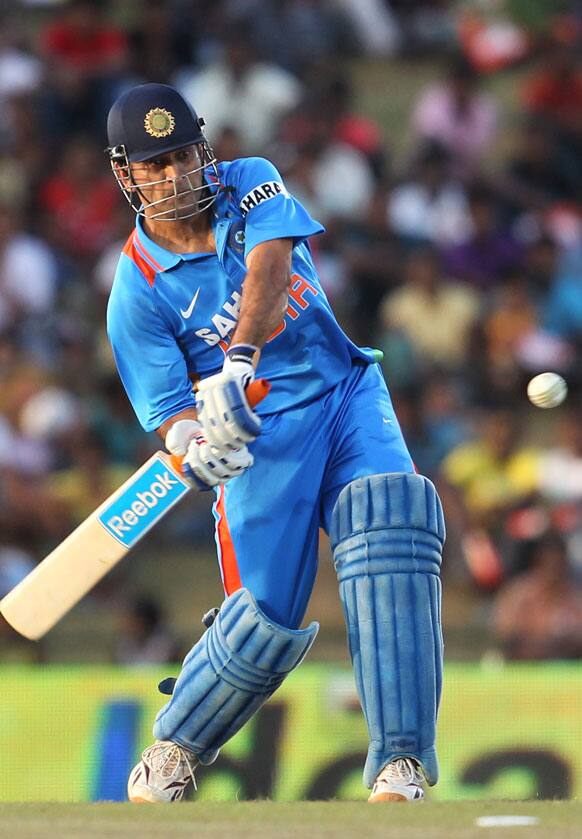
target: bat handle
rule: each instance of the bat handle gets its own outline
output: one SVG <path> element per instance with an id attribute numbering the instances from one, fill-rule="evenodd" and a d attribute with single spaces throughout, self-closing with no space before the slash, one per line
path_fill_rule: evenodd
<path id="1" fill-rule="evenodd" d="M 267 395 L 271 389 L 271 385 L 267 379 L 263 378 L 259 378 L 249 384 L 245 392 L 249 403 L 251 407 L 254 407 L 260 403 Z"/>
<path id="2" fill-rule="evenodd" d="M 267 396 L 271 388 L 270 382 L 264 378 L 259 378 L 250 383 L 247 387 L 245 392 L 250 406 L 254 408 L 257 405 Z M 183 457 L 176 455 L 171 455 L 171 463 L 174 469 L 180 474 L 182 465 Z"/>

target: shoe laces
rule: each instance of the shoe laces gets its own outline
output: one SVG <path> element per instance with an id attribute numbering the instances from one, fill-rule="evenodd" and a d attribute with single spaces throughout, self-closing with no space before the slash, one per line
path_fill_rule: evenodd
<path id="1" fill-rule="evenodd" d="M 422 784 L 424 780 L 416 762 L 410 758 L 400 758 L 390 762 L 382 773 L 383 779 L 394 781 L 400 781 L 409 784 Z"/>
<path id="2" fill-rule="evenodd" d="M 170 741 L 158 741 L 144 751 L 142 758 L 149 766 L 153 772 L 165 780 L 169 780 L 179 774 L 183 774 L 184 768 L 188 771 L 195 790 L 197 790 L 194 771 L 197 761 L 192 753 L 177 744 Z"/>

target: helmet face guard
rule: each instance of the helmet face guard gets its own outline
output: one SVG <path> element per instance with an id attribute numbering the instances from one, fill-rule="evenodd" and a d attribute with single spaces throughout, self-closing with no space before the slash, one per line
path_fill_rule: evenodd
<path id="1" fill-rule="evenodd" d="M 121 144 L 107 149 L 113 174 L 124 196 L 137 215 L 158 221 L 178 221 L 198 215 L 213 205 L 218 196 L 218 188 L 204 181 L 205 176 L 218 181 L 217 161 L 212 149 L 206 141 L 191 144 L 196 148 L 199 163 L 196 167 L 173 178 L 166 178 L 140 183 L 136 183 L 131 169 L 132 165 L 125 146 Z M 149 202 L 142 190 L 163 184 L 170 184 L 174 189 L 168 196 Z M 194 186 L 189 178 L 202 172 L 203 182 L 201 186 Z M 184 201 L 184 196 L 190 196 L 191 202 Z"/>
<path id="2" fill-rule="evenodd" d="M 111 107 L 107 121 L 108 153 L 113 173 L 119 186 L 133 210 L 139 215 L 155 221 L 176 221 L 198 215 L 208 209 L 218 198 L 219 182 L 215 156 L 202 131 L 204 121 L 177 90 L 167 85 L 150 83 L 136 86 L 122 94 Z M 142 183 L 136 183 L 133 167 L 179 150 L 192 147 L 196 149 L 197 159 L 192 169 L 173 178 L 165 178 Z M 170 186 L 170 194 L 151 202 L 143 192 L 162 185 Z M 196 176 L 197 183 L 202 178 L 202 185 L 194 185 L 192 178 Z"/>

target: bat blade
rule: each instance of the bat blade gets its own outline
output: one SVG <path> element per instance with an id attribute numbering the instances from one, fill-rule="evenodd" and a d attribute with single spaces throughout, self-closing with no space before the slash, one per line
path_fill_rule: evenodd
<path id="1" fill-rule="evenodd" d="M 157 452 L 58 546 L 28 575 L 0 601 L 0 611 L 9 624 L 22 635 L 36 641 L 45 634 L 113 567 L 117 564 L 138 541 L 191 489 L 191 485 L 172 467 L 170 456 L 162 452 Z"/>
<path id="2" fill-rule="evenodd" d="M 14 629 L 31 640 L 37 640 L 45 634 L 98 583 L 156 523 L 193 487 L 181 474 L 181 460 L 161 451 L 154 454 L 117 490 L 107 499 L 30 573 L 0 601 L 0 612 Z M 271 385 L 264 379 L 257 379 L 247 387 L 248 402 L 255 407 L 268 393 Z"/>

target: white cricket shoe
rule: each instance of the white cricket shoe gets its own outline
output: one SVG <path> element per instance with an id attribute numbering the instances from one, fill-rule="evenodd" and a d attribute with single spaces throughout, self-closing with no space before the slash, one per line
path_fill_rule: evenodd
<path id="1" fill-rule="evenodd" d="M 373 789 L 368 799 L 368 803 L 396 802 L 405 801 L 421 801 L 424 797 L 424 777 L 416 760 L 409 758 L 399 758 L 388 764 L 377 776 Z"/>
<path id="2" fill-rule="evenodd" d="M 131 803 L 169 803 L 181 800 L 191 782 L 196 789 L 194 770 L 199 763 L 193 752 L 171 741 L 164 740 L 156 742 L 144 750 L 141 759 L 131 772 L 128 781 L 128 798 Z"/>

